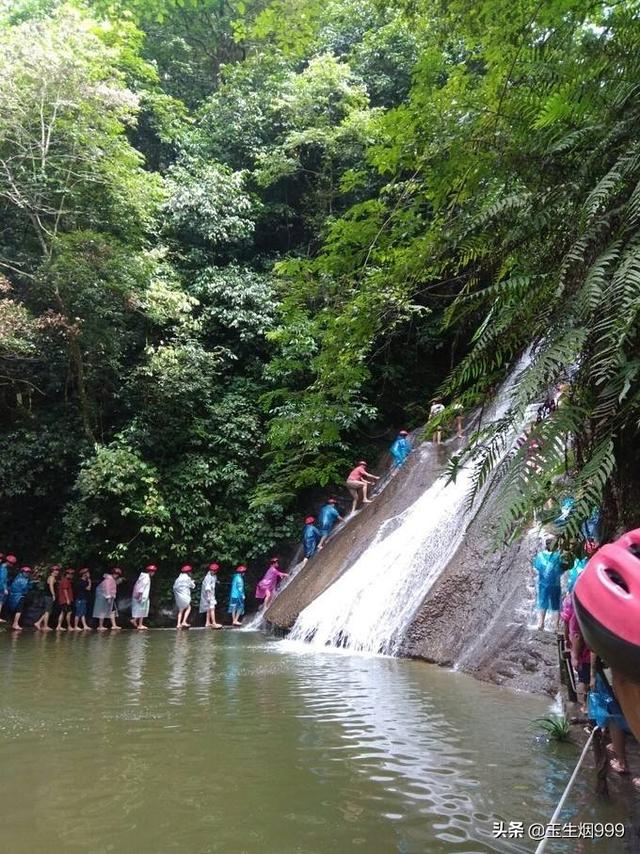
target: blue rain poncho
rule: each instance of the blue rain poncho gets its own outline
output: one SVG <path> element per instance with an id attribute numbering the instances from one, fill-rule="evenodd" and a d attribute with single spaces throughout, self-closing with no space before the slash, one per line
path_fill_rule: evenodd
<path id="1" fill-rule="evenodd" d="M 390 447 L 390 452 L 394 460 L 394 467 L 399 468 L 404 464 L 411 450 L 411 446 L 407 437 L 402 436 L 398 436 L 394 441 Z"/>
<path id="2" fill-rule="evenodd" d="M 574 498 L 570 496 L 566 496 L 562 501 L 560 505 L 560 513 L 554 521 L 556 526 L 561 528 L 565 526 L 574 509 L 576 503 Z"/>
<path id="3" fill-rule="evenodd" d="M 588 557 L 576 558 L 572 566 L 567 574 L 567 592 L 572 592 L 578 578 L 588 562 Z"/>
<path id="4" fill-rule="evenodd" d="M 303 531 L 303 538 L 304 556 L 308 558 L 312 557 L 316 551 L 318 543 L 322 535 L 320 531 L 312 524 L 305 524 Z"/>
<path id="5" fill-rule="evenodd" d="M 550 551 L 545 549 L 537 553 L 533 561 L 533 566 L 538 574 L 538 609 L 558 611 L 560 606 L 561 588 L 560 580 L 563 570 L 561 554 L 557 551 Z"/>
<path id="6" fill-rule="evenodd" d="M 599 507 L 595 507 L 592 511 L 588 519 L 581 525 L 581 534 L 585 540 L 594 540 L 597 544 L 600 540 L 601 509 Z"/>
<path id="7" fill-rule="evenodd" d="M 599 727 L 605 727 L 614 722 L 625 732 L 630 733 L 630 729 L 620 706 L 607 682 L 600 673 L 596 673 L 595 682 L 595 691 L 590 691 L 588 697 L 588 718 L 594 720 Z"/>
<path id="8" fill-rule="evenodd" d="M 240 615 L 244 614 L 245 592 L 243 573 L 234 573 L 232 580 L 228 606 L 228 614 L 237 611 Z"/>
<path id="9" fill-rule="evenodd" d="M 27 574 L 20 572 L 13 581 L 9 588 L 9 593 L 8 602 L 10 610 L 15 610 L 21 599 L 25 596 L 32 586 L 32 582 Z"/>
<path id="10" fill-rule="evenodd" d="M 328 536 L 340 516 L 339 512 L 333 504 L 325 504 L 320 510 L 318 516 L 319 529 L 323 536 Z"/>
<path id="11" fill-rule="evenodd" d="M 5 563 L 0 563 L 0 603 L 4 601 L 5 592 L 8 588 L 8 565 Z"/>

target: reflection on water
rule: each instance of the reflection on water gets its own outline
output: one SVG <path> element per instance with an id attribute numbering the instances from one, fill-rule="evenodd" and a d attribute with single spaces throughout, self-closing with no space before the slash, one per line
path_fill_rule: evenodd
<path id="1" fill-rule="evenodd" d="M 551 747 L 533 740 L 529 722 L 547 710 L 546 700 L 507 692 L 415 662 L 306 652 L 247 633 L 193 631 L 181 633 L 160 631 L 116 636 L 0 637 L 0 719 L 2 839 L 5 850 L 128 852 L 200 851 L 257 852 L 410 852 L 531 851 L 529 840 L 495 840 L 491 833 L 493 821 L 545 821 L 550 816 L 577 757 L 576 747 Z M 562 821 L 620 820 L 629 806 L 621 781 L 612 807 L 594 807 L 591 798 L 592 777 L 586 774 L 575 789 Z M 554 851 L 592 850 L 588 841 L 581 850 L 570 842 L 554 844 Z"/>

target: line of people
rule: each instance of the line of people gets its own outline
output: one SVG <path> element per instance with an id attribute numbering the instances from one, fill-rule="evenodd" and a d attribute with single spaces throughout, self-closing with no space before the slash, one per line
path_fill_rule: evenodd
<path id="1" fill-rule="evenodd" d="M 87 620 L 93 618 L 97 632 L 119 631 L 118 589 L 125 579 L 122 569 L 117 567 L 105 571 L 99 583 L 94 586 L 90 571 L 87 567 L 77 570 L 53 565 L 45 575 L 29 566 L 19 566 L 15 555 L 0 555 L 0 623 L 6 622 L 1 615 L 6 611 L 10 617 L 10 627 L 15 631 L 23 631 L 22 615 L 37 606 L 40 615 L 33 622 L 33 627 L 40 632 L 87 632 L 93 629 Z M 159 568 L 154 564 L 149 564 L 140 573 L 131 592 L 131 624 L 138 632 L 147 630 L 145 620 L 149 615 L 152 578 Z M 196 586 L 191 565 L 185 563 L 174 582 L 172 589 L 177 616 L 176 629 L 189 628 L 192 608 L 192 593 Z M 222 629 L 216 617 L 218 575 L 221 566 L 213 561 L 207 567 L 200 585 L 199 613 L 204 616 L 204 628 Z M 245 582 L 246 564 L 236 566 L 232 577 L 227 609 L 233 626 L 240 626 L 245 610 Z M 268 605 L 280 580 L 289 574 L 281 569 L 278 557 L 273 557 L 264 575 L 257 584 L 255 597 Z"/>

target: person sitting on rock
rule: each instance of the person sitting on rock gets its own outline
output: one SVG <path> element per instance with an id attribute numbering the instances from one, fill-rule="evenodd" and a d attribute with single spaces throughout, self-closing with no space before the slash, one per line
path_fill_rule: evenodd
<path id="1" fill-rule="evenodd" d="M 353 499 L 351 514 L 356 510 L 360 496 L 362 496 L 362 504 L 368 504 L 372 502 L 368 497 L 368 486 L 381 478 L 371 474 L 367 470 L 367 462 L 361 460 L 348 476 L 346 483 L 347 488 Z"/>
<path id="2" fill-rule="evenodd" d="M 309 559 L 315 554 L 322 535 L 320 531 L 315 525 L 315 516 L 307 516 L 304 521 L 304 526 L 302 536 L 304 554 L 304 558 L 302 563 L 301 568 L 305 566 Z"/>
<path id="3" fill-rule="evenodd" d="M 390 452 L 394 461 L 392 469 L 392 475 L 393 477 L 404 464 L 411 451 L 411 445 L 408 436 L 407 430 L 401 430 L 390 447 Z"/>
<path id="4" fill-rule="evenodd" d="M 548 538 L 545 544 L 545 548 L 537 553 L 534 558 L 532 564 L 538 574 L 537 593 L 537 601 L 539 612 L 538 630 L 544 630 L 547 609 L 556 613 L 556 632 L 560 627 L 561 576 L 565 568 L 561 553 L 554 548 L 555 544 L 554 538 Z"/>
<path id="5" fill-rule="evenodd" d="M 318 546 L 318 550 L 322 549 L 326 540 L 330 534 L 337 521 L 344 521 L 337 508 L 335 498 L 330 498 L 322 507 L 319 512 L 318 520 L 321 537 Z"/>

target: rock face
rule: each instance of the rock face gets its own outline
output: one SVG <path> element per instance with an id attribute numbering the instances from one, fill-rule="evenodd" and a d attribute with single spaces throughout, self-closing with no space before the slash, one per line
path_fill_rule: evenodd
<path id="1" fill-rule="evenodd" d="M 553 633 L 542 633 L 528 628 L 534 619 L 534 575 L 530 561 L 539 543 L 532 536 L 496 551 L 495 542 L 495 520 L 499 516 L 498 497 L 490 495 L 471 522 L 461 544 L 429 591 L 406 633 L 401 649 L 403 655 L 462 670 L 484 680 L 530 692 L 555 694 L 558 678 L 556 645 Z M 402 520 L 401 515 L 434 481 L 442 471 L 448 456 L 448 448 L 427 443 L 414 451 L 402 471 L 385 485 L 380 495 L 337 533 L 275 600 L 265 615 L 269 623 L 281 631 L 289 629 L 303 609 L 350 568 L 375 537 L 388 535 Z"/>
<path id="2" fill-rule="evenodd" d="M 448 455 L 443 446 L 435 447 L 427 445 L 416 449 L 396 477 L 380 482 L 381 488 L 373 503 L 364 507 L 356 516 L 334 533 L 321 552 L 317 553 L 274 601 L 264 616 L 268 622 L 280 629 L 290 629 L 300 612 L 344 573 L 360 556 L 379 533 L 382 526 L 387 522 L 386 535 L 393 530 L 392 520 L 404 511 L 431 485 L 441 472 Z M 383 460 L 382 465 L 389 465 L 389 460 Z"/>

